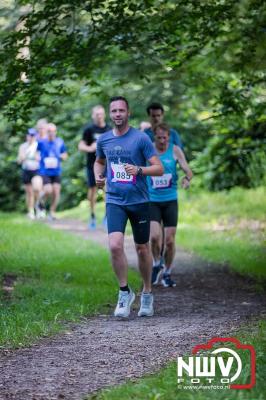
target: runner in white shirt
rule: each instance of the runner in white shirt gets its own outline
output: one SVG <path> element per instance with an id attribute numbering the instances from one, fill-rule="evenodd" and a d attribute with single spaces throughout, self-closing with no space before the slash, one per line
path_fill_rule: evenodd
<path id="1" fill-rule="evenodd" d="M 35 213 L 34 211 L 35 205 L 39 198 L 42 187 L 42 179 L 39 174 L 39 154 L 37 150 L 38 143 L 36 139 L 37 132 L 34 128 L 30 128 L 27 133 L 26 140 L 19 148 L 18 156 L 17 161 L 22 167 L 22 180 L 24 185 L 26 197 L 26 204 L 28 212 L 28 216 L 31 220 L 35 218 Z"/>

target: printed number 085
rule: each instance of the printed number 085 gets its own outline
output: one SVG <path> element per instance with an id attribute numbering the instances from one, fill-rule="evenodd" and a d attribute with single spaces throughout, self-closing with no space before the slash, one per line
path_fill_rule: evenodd
<path id="1" fill-rule="evenodd" d="M 130 179 L 130 175 L 126 174 L 126 172 L 119 172 L 119 170 L 116 174 L 116 176 L 119 180 L 119 178 L 124 179 Z"/>

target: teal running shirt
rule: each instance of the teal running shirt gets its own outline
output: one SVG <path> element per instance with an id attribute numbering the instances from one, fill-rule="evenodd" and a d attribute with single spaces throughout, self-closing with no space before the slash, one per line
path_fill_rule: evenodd
<path id="1" fill-rule="evenodd" d="M 177 161 L 174 156 L 174 145 L 170 142 L 167 151 L 161 154 L 157 154 L 164 167 L 164 174 L 161 176 L 152 177 L 148 176 L 147 178 L 148 186 L 150 201 L 155 202 L 162 202 L 176 200 L 177 198 L 177 184 L 178 176 L 176 168 L 177 168 Z"/>

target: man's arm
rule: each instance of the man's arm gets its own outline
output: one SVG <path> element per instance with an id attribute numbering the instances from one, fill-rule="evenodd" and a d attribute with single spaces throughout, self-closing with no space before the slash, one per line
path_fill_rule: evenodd
<path id="1" fill-rule="evenodd" d="M 96 184 L 98 188 L 103 188 L 105 184 L 105 179 L 104 175 L 105 169 L 106 160 L 101 158 L 96 158 L 96 160 L 94 164 L 94 172 Z"/>
<path id="2" fill-rule="evenodd" d="M 163 175 L 164 170 L 163 166 L 161 162 L 157 156 L 153 156 L 148 160 L 150 164 L 149 166 L 137 166 L 129 164 L 125 164 L 125 169 L 127 173 L 134 176 L 138 175 L 139 168 L 141 167 L 143 176 L 159 176 Z"/>
<path id="3" fill-rule="evenodd" d="M 186 176 L 182 178 L 182 187 L 185 188 L 189 187 L 191 179 L 192 179 L 193 175 L 193 173 L 188 164 L 184 153 L 178 146 L 175 146 L 174 149 L 174 153 L 179 164 L 182 170 L 185 172 Z"/>
<path id="4" fill-rule="evenodd" d="M 87 145 L 85 141 L 83 139 L 81 140 L 80 141 L 78 145 L 78 150 L 88 153 L 94 153 L 96 150 L 96 142 L 94 142 L 90 145 Z"/>

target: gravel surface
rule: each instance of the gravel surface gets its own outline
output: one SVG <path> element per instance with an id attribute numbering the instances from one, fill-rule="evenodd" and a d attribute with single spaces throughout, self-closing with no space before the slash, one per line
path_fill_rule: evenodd
<path id="1" fill-rule="evenodd" d="M 265 295 L 254 291 L 254 282 L 217 265 L 210 264 L 178 248 L 175 264 L 174 277 L 177 282 L 177 287 L 166 289 L 158 286 L 154 289 L 155 301 L 155 316 L 151 318 L 138 318 L 139 292 L 129 320 L 122 320 L 112 317 L 113 309 L 110 310 L 110 315 L 102 315 L 84 320 L 78 325 L 67 325 L 64 332 L 52 338 L 46 338 L 29 348 L 0 352 L 0 399 L 19 400 L 50 400 L 57 399 L 80 400 L 86 395 L 102 388 L 120 383 L 130 378 L 136 378 L 148 373 L 155 372 L 178 355 L 191 352 L 192 347 L 217 336 L 228 335 L 251 318 L 260 317 L 266 313 Z M 103 246 L 107 246 L 107 234 L 102 230 L 88 232 L 85 224 L 69 220 L 60 220 L 49 224 L 54 228 L 81 235 L 85 239 L 95 240 Z M 132 240 L 129 236 L 126 240 L 126 251 L 131 266 L 136 267 L 136 257 Z"/>

